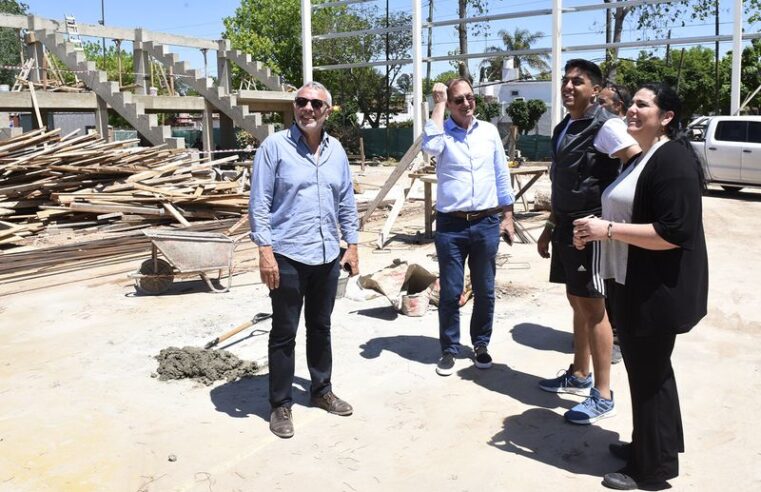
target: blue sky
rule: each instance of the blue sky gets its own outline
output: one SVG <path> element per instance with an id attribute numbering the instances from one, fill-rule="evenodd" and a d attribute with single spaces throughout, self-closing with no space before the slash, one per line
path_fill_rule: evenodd
<path id="1" fill-rule="evenodd" d="M 233 15 L 241 0 L 103 0 L 106 26 L 123 27 L 141 27 L 150 30 L 208 39 L 219 39 L 224 30 L 223 18 Z M 65 14 L 74 15 L 79 22 L 96 24 L 101 18 L 101 0 L 25 0 L 31 13 L 44 17 L 62 20 Z M 604 42 L 602 10 L 600 13 L 568 14 L 564 16 L 563 40 L 566 45 L 582 45 Z M 497 34 L 500 29 L 511 31 L 519 26 L 533 31 L 550 32 L 551 18 L 547 16 L 504 21 L 492 23 L 488 34 L 470 38 L 469 51 L 473 53 L 485 51 L 489 46 L 501 45 Z M 515 11 L 524 11 L 551 7 L 550 0 L 531 1 L 525 0 L 489 0 L 491 14 Z M 458 47 L 453 27 L 437 28 L 432 36 L 434 56 L 444 55 Z M 698 25 L 693 24 L 685 28 L 678 27 L 679 21 L 673 21 L 672 38 L 714 34 L 713 18 Z M 457 0 L 434 0 L 434 20 L 456 19 Z M 732 0 L 722 0 L 720 4 L 721 34 L 732 34 Z M 175 49 L 196 68 L 203 68 L 203 57 L 197 49 Z M 410 10 L 410 1 L 390 0 L 390 10 Z M 625 31 L 623 41 L 635 41 L 640 34 L 634 31 L 630 21 Z M 602 57 L 602 51 L 568 54 L 564 58 L 581 56 L 593 59 Z M 433 75 L 451 68 L 448 62 L 438 62 L 432 66 Z M 564 6 L 595 4 L 595 0 L 565 0 Z M 215 75 L 216 65 L 213 57 L 209 57 L 209 75 Z M 378 0 L 370 4 L 379 10 L 385 9 L 385 0 Z M 621 52 L 621 57 L 636 57 L 638 49 Z M 535 47 L 549 47 L 552 39 L 545 37 Z M 719 51 L 723 53 L 731 48 L 731 43 L 723 43 Z M 477 68 L 478 60 L 470 60 L 470 67 L 474 72 Z M 427 15 L 427 1 L 423 0 L 423 16 Z M 752 27 L 758 30 L 758 25 Z"/>

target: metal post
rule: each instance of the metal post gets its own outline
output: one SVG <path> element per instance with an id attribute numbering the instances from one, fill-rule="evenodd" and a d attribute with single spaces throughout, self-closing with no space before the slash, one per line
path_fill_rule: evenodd
<path id="1" fill-rule="evenodd" d="M 302 60 L 303 82 L 305 84 L 313 80 L 312 57 L 312 33 L 311 10 L 311 4 L 310 0 L 301 0 L 302 42 Z"/>
<path id="2" fill-rule="evenodd" d="M 106 45 L 105 37 L 102 38 L 103 61 L 103 70 L 107 72 Z M 100 24 L 105 27 L 104 4 L 104 0 L 101 0 L 101 17 Z"/>
<path id="3" fill-rule="evenodd" d="M 562 19 L 561 15 L 562 9 L 562 0 L 553 0 L 552 17 L 552 52 L 551 101 L 551 124 L 553 128 L 561 121 L 561 105 L 560 90 L 561 84 L 560 80 L 562 76 L 561 69 L 562 69 L 561 58 L 561 27 Z"/>
<path id="4" fill-rule="evenodd" d="M 423 84 L 422 76 L 421 17 L 421 0 L 412 0 L 412 44 L 413 76 L 413 142 L 422 132 L 422 116 L 423 92 L 422 88 Z"/>
<path id="5" fill-rule="evenodd" d="M 734 7 L 733 53 L 732 58 L 731 89 L 730 114 L 734 114 L 739 111 L 740 107 L 741 60 L 742 56 L 742 38 L 743 16 L 743 0 L 735 0 Z"/>

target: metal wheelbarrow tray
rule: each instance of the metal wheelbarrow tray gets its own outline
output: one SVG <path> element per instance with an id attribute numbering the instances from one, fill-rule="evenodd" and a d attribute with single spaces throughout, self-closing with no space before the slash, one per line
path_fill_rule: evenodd
<path id="1" fill-rule="evenodd" d="M 128 275 L 135 280 L 136 289 L 140 294 L 158 295 L 168 290 L 172 284 L 175 277 L 183 277 L 199 275 L 213 292 L 226 292 L 230 289 L 233 270 L 233 255 L 236 241 L 221 233 L 168 230 L 164 229 L 147 229 L 142 232 L 152 240 L 152 257 L 143 262 L 137 272 Z M 227 270 L 227 287 L 218 288 L 213 285 L 207 273 L 217 271 L 217 281 L 221 281 L 223 270 Z M 159 252 L 163 255 L 164 259 L 158 257 Z"/>

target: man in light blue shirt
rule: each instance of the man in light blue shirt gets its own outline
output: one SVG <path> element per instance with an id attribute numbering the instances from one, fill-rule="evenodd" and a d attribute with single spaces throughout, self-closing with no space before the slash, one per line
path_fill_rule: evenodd
<path id="1" fill-rule="evenodd" d="M 475 119 L 475 99 L 470 82 L 465 79 L 455 79 L 446 84 L 436 83 L 433 88 L 434 110 L 424 129 L 423 150 L 436 158 L 437 186 L 436 248 L 440 273 L 439 326 L 442 355 L 435 369 L 439 375 L 448 376 L 454 372 L 454 359 L 460 348 L 460 330 L 459 301 L 464 285 L 464 264 L 468 260 L 474 297 L 474 305 L 470 328 L 471 341 L 474 348 L 475 366 L 480 369 L 489 369 L 493 363 L 487 349 L 492 330 L 495 295 L 496 255 L 501 235 L 511 245 L 514 235 L 512 210 L 514 199 L 505 153 L 498 131 L 493 124 Z M 450 118 L 444 120 L 445 108 L 450 110 Z"/>
<path id="2" fill-rule="evenodd" d="M 334 414 L 348 416 L 353 412 L 352 407 L 333 393 L 331 384 L 332 362 L 330 327 L 340 269 L 345 267 L 352 276 L 359 273 L 357 248 L 358 236 L 358 221 L 348 157 L 339 142 L 322 130 L 331 109 L 331 95 L 322 84 L 311 81 L 298 90 L 294 102 L 295 124 L 265 139 L 257 152 L 252 172 L 249 211 L 252 241 L 259 247 L 259 268 L 262 281 L 270 289 L 273 317 L 268 346 L 269 368 L 270 430 L 280 438 L 290 438 L 294 433 L 291 406 L 295 363 L 294 348 L 301 310 L 303 305 L 307 334 L 307 363 L 311 378 L 311 404 Z M 339 258 L 339 230 L 348 248 Z"/>

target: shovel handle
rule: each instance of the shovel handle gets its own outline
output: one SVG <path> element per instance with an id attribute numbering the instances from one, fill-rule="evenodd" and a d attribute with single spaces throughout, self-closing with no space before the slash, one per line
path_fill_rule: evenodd
<path id="1" fill-rule="evenodd" d="M 238 333 L 243 330 L 257 323 L 266 319 L 270 318 L 272 315 L 268 313 L 258 313 L 250 320 L 238 326 L 218 337 L 207 343 L 204 347 L 205 349 L 209 349 Z"/>

